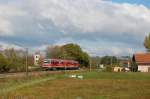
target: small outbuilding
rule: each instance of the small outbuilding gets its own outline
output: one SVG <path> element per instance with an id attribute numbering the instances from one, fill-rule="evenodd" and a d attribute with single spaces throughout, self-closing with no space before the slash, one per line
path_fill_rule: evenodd
<path id="1" fill-rule="evenodd" d="M 119 72 L 123 71 L 123 67 L 114 67 L 113 70 L 115 72 Z"/>
<path id="2" fill-rule="evenodd" d="M 134 54 L 133 57 L 133 61 L 137 63 L 136 64 L 138 65 L 138 71 L 143 72 L 150 72 L 150 53 L 136 53 L 138 54 Z"/>

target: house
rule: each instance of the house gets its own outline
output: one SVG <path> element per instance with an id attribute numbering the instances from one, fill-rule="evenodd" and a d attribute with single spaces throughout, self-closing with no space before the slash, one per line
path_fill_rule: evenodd
<path id="1" fill-rule="evenodd" d="M 143 72 L 150 72 L 150 53 L 136 53 L 138 54 L 134 54 L 133 57 L 133 61 L 137 63 L 136 64 L 138 65 L 138 71 Z"/>
<path id="2" fill-rule="evenodd" d="M 37 66 L 39 65 L 39 63 L 41 56 L 40 52 L 36 52 L 34 55 L 34 65 Z"/>

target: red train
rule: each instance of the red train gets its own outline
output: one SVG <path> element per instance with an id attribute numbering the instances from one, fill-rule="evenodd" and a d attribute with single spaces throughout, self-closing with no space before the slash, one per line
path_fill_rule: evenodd
<path id="1" fill-rule="evenodd" d="M 43 63 L 42 68 L 44 68 L 46 70 L 53 69 L 51 70 L 56 69 L 79 69 L 79 63 L 76 61 L 72 60 L 68 60 L 56 59 L 45 59 Z"/>

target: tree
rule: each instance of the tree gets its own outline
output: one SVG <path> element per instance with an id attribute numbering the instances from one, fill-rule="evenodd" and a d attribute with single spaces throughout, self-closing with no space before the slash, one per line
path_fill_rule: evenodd
<path id="1" fill-rule="evenodd" d="M 138 70 L 138 66 L 136 62 L 132 61 L 131 60 L 131 65 L 130 70 L 133 72 L 137 72 Z"/>
<path id="2" fill-rule="evenodd" d="M 144 44 L 144 45 L 148 52 L 150 52 L 150 33 L 149 35 L 145 37 Z"/>
<path id="3" fill-rule="evenodd" d="M 103 64 L 104 65 L 106 69 L 105 70 L 109 72 L 111 72 L 114 66 L 119 65 L 119 61 L 118 61 L 117 57 L 113 56 L 105 56 L 101 58 L 101 64 Z"/>
<path id="4" fill-rule="evenodd" d="M 85 67 L 89 66 L 89 55 L 85 52 L 82 50 L 80 46 L 76 44 L 70 43 L 71 44 L 67 44 L 63 46 L 62 46 L 65 52 L 66 57 L 65 55 L 66 59 L 71 59 L 75 60 L 79 62 L 81 66 L 85 66 Z"/>
<path id="5" fill-rule="evenodd" d="M 101 57 L 97 56 L 95 57 L 91 57 L 91 64 L 92 68 L 100 68 L 99 65 L 100 67 L 101 61 Z"/>
<path id="6" fill-rule="evenodd" d="M 130 66 L 130 70 L 133 72 L 137 72 L 138 70 L 138 64 L 136 63 L 135 56 L 131 57 L 133 58 L 129 58 L 130 60 L 131 65 Z"/>
<path id="7" fill-rule="evenodd" d="M 117 57 L 113 56 L 105 56 L 101 58 L 101 64 L 108 65 L 118 65 L 119 64 L 118 61 Z"/>
<path id="8" fill-rule="evenodd" d="M 76 44 L 70 43 L 71 44 L 67 44 L 62 46 L 57 46 L 47 47 L 46 54 L 47 58 L 55 58 L 60 59 L 58 58 L 63 59 L 75 60 L 79 62 L 81 66 L 86 66 L 86 68 L 89 64 L 89 57 L 87 53 L 83 51 L 82 50 L 80 46 Z"/>
<path id="9" fill-rule="evenodd" d="M 10 71 L 8 70 L 11 68 L 9 68 L 7 59 L 6 59 L 2 53 L 0 53 L 0 72 Z"/>
<path id="10" fill-rule="evenodd" d="M 14 72 L 15 71 L 23 71 L 25 66 L 24 67 L 25 61 L 24 62 L 25 58 L 24 53 L 23 51 L 19 51 L 15 50 L 12 48 L 10 49 L 6 49 L 4 50 L 4 54 L 6 58 L 8 61 L 8 66 L 10 69 L 10 70 Z"/>
<path id="11" fill-rule="evenodd" d="M 25 55 L 25 51 L 21 50 L 16 50 L 12 48 L 8 48 L 10 49 L 1 50 L 0 55 L 0 72 L 14 72 L 21 71 L 25 71 L 25 59 L 26 59 Z M 33 65 L 33 56 L 28 56 L 28 65 Z"/>
<path id="12" fill-rule="evenodd" d="M 49 58 L 56 58 L 57 59 L 62 57 L 62 53 L 61 48 L 60 46 L 48 46 L 46 50 L 46 57 Z"/>
<path id="13" fill-rule="evenodd" d="M 28 66 L 34 66 L 34 59 L 33 55 L 28 55 Z M 25 65 L 25 63 L 26 59 L 24 55 L 23 61 Z"/>

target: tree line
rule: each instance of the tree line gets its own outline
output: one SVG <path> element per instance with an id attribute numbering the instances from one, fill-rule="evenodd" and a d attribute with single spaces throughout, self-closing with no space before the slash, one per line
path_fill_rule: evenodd
<path id="1" fill-rule="evenodd" d="M 23 50 L 16 50 L 12 48 L 8 48 L 10 49 L 1 50 L 0 55 L 0 72 L 16 72 L 25 71 L 25 63 L 26 59 L 25 55 L 26 57 L 26 52 Z M 33 57 L 32 55 L 28 55 L 28 65 L 31 65 L 32 67 L 33 63 Z"/>
<path id="2" fill-rule="evenodd" d="M 48 46 L 46 49 L 46 54 L 45 52 L 46 56 L 45 57 L 40 59 L 39 62 L 39 66 L 41 66 L 44 58 L 48 58 L 63 59 L 74 60 L 78 61 L 81 67 L 88 67 L 89 65 L 89 55 L 85 52 L 83 51 L 79 45 L 70 43 L 71 44 L 67 44 L 62 46 Z M 25 71 L 26 65 L 26 55 L 27 55 L 26 51 L 22 50 L 16 50 L 12 48 L 8 49 L 2 50 L 0 52 L 0 72 L 18 72 Z M 28 54 L 27 59 L 28 66 L 34 66 L 34 58 L 32 54 Z"/>
<path id="3" fill-rule="evenodd" d="M 100 64 L 104 64 L 108 70 L 109 72 L 113 66 L 117 66 L 119 65 L 119 61 L 116 56 L 112 56 L 96 57 L 90 57 L 87 53 L 82 50 L 80 46 L 76 44 L 70 43 L 71 44 L 67 44 L 60 46 L 48 46 L 46 49 L 46 58 L 50 58 L 63 59 L 75 60 L 79 62 L 82 68 L 83 67 L 88 67 L 90 65 L 90 61 L 91 59 L 91 64 L 93 68 L 97 68 Z M 0 72 L 12 72 L 21 71 L 25 71 L 25 66 L 26 52 L 23 50 L 16 50 L 12 48 L 9 49 L 1 50 L 0 51 Z M 150 33 L 149 35 L 145 37 L 144 44 L 145 47 L 147 52 L 150 52 Z M 33 55 L 28 55 L 28 65 L 30 66 L 34 66 L 34 62 Z M 130 58 L 131 64 L 131 70 L 135 71 L 137 70 L 137 66 L 136 62 L 134 62 L 133 63 L 132 58 Z"/>
<path id="4" fill-rule="evenodd" d="M 135 72 L 137 71 L 137 64 L 133 61 L 132 56 L 124 56 L 120 57 L 112 56 L 104 56 L 100 57 L 99 56 L 95 57 L 91 57 L 92 63 L 92 68 L 97 69 L 102 69 L 101 66 L 102 64 L 104 67 L 103 71 L 105 71 L 109 72 L 113 71 L 113 68 L 117 66 L 117 67 L 121 67 L 125 68 L 128 67 L 128 61 L 130 63 L 129 66 L 130 71 Z"/>

